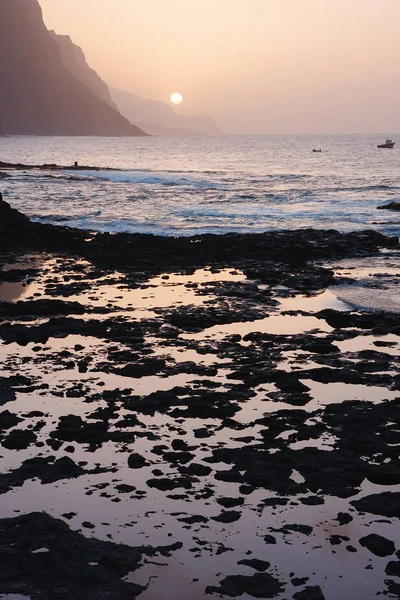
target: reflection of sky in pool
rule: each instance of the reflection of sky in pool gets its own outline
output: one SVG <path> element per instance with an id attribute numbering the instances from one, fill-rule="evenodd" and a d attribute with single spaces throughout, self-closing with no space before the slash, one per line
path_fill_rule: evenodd
<path id="1" fill-rule="evenodd" d="M 211 466 L 218 471 L 230 470 L 229 463 L 207 463 L 213 449 L 256 446 L 262 442 L 261 432 L 266 426 L 254 421 L 282 411 L 309 413 L 307 425 L 320 423 L 325 406 L 349 400 L 384 402 L 398 397 L 398 392 L 372 385 L 324 384 L 305 378 L 300 380 L 309 387 L 310 401 L 302 407 L 291 405 L 276 395 L 277 387 L 272 383 L 256 385 L 251 396 L 234 400 L 240 409 L 231 420 L 174 416 L 169 413 L 137 414 L 140 425 L 127 427 L 123 430 L 133 435 L 129 442 L 107 442 L 94 451 L 85 444 L 71 443 L 74 450 L 67 454 L 64 446 L 57 450 L 49 449 L 46 440 L 62 415 L 75 414 L 87 418 L 97 409 L 106 407 L 107 403 L 100 395 L 103 391 L 128 390 L 130 395 L 144 397 L 156 391 L 184 388 L 178 397 L 187 401 L 187 389 L 206 389 L 210 382 L 217 391 L 235 396 L 235 386 L 242 382 L 228 377 L 235 368 L 235 359 L 217 351 L 218 343 L 232 335 L 259 332 L 279 337 L 309 333 L 321 339 L 334 331 L 323 319 L 318 319 L 312 314 L 325 308 L 350 310 L 331 290 L 309 296 L 299 294 L 281 299 L 277 290 L 278 307 L 272 307 L 270 315 L 258 320 L 211 327 L 195 334 L 180 332 L 177 340 L 162 338 L 155 333 L 145 341 L 154 356 L 162 356 L 177 369 L 176 373 L 133 378 L 106 372 L 101 365 L 107 361 L 110 348 L 124 350 L 124 345 L 93 337 L 77 335 L 50 339 L 44 344 L 0 344 L 0 377 L 15 373 L 33 377 L 49 387 L 26 393 L 19 391 L 15 400 L 4 405 L 4 409 L 23 416 L 32 411 L 41 411 L 45 417 L 31 417 L 31 425 L 44 418 L 46 425 L 36 433 L 39 444 L 17 452 L 1 448 L 4 470 L 18 467 L 25 459 L 36 455 L 61 457 L 68 454 L 75 462 L 86 461 L 88 470 L 99 463 L 116 471 L 42 485 L 38 480 L 27 480 L 23 486 L 2 495 L 0 516 L 8 518 L 27 511 L 43 510 L 56 517 L 73 512 L 77 514 L 67 521 L 72 529 L 81 529 L 86 535 L 133 545 L 167 545 L 179 540 L 184 546 L 169 558 L 160 556 L 144 560 L 144 566 L 128 576 L 130 581 L 150 586 L 140 597 L 144 600 L 174 600 L 184 592 L 185 600 L 203 600 L 205 585 L 216 585 L 226 574 L 254 574 L 251 568 L 236 563 L 244 558 L 257 558 L 270 561 L 277 577 L 289 582 L 282 598 L 290 598 L 298 589 L 290 583 L 290 573 L 310 577 L 306 585 L 322 585 L 326 600 L 359 597 L 360 590 L 368 589 L 374 597 L 381 588 L 385 564 L 359 545 L 356 541 L 372 531 L 396 540 L 400 535 L 399 523 L 362 515 L 349 506 L 349 500 L 325 495 L 323 504 L 308 507 L 296 496 L 288 498 L 288 504 L 275 507 L 263 506 L 263 499 L 276 497 L 272 491 L 260 488 L 243 495 L 238 484 L 216 480 L 212 474 L 197 478 L 189 492 L 182 489 L 167 492 L 148 487 L 146 482 L 154 477 L 155 468 L 166 478 L 176 477 L 177 467 L 152 450 L 162 444 L 170 451 L 172 440 L 185 440 L 194 456 L 193 462 Z M 225 270 L 217 273 L 204 268 L 191 274 L 159 275 L 130 290 L 122 274 L 115 274 L 90 282 L 91 288 L 67 297 L 93 308 L 109 307 L 112 316 L 129 313 L 135 319 L 161 318 L 153 309 L 203 304 L 213 296 L 211 284 L 220 280 L 242 282 L 245 278 L 241 272 Z M 3 300 L 55 297 L 46 293 L 46 279 L 57 277 L 58 261 L 47 261 L 41 268 L 39 279 L 22 288 L 22 283 L 0 284 Z M 356 353 L 362 349 L 373 349 L 394 357 L 398 351 L 398 339 L 395 335 L 365 335 L 358 331 L 354 338 L 334 340 L 341 353 Z M 210 519 L 220 513 L 223 507 L 215 501 L 222 497 L 244 497 L 240 520 L 232 523 L 210 521 L 189 526 L 178 519 L 190 515 L 201 515 Z M 336 437 L 323 431 L 319 437 L 295 441 L 296 430 L 289 426 L 276 435 L 275 441 L 292 450 L 311 447 L 329 452 L 335 447 Z M 289 373 L 320 366 L 303 350 L 282 351 L 278 368 Z M 311 536 L 295 533 L 277 534 L 277 544 L 267 546 L 263 537 L 288 523 L 300 523 L 314 527 Z M 187 361 L 203 367 L 215 366 L 218 374 L 212 375 L 179 372 L 179 365 Z M 117 415 L 109 419 L 109 431 L 119 431 L 118 421 L 132 413 L 117 402 Z M 138 470 L 128 468 L 127 457 L 135 451 L 146 458 L 148 465 Z M 81 398 L 69 397 L 64 390 L 81 383 L 86 393 Z M 74 365 L 68 369 L 57 361 L 58 352 L 68 352 Z M 364 482 L 358 496 L 388 489 Z M 340 526 L 336 520 L 338 512 L 350 512 L 353 519 L 349 524 Z M 332 547 L 328 537 L 338 534 L 349 537 L 351 541 Z M 77 365 L 87 354 L 93 359 L 87 372 L 80 372 Z M 116 488 L 121 482 L 136 487 L 134 492 L 120 494 Z M 237 342 L 239 355 L 254 342 Z M 82 521 L 93 522 L 93 530 L 82 529 Z M 298 310 L 311 314 L 288 315 L 281 312 Z M 346 545 L 357 544 L 357 552 L 349 554 Z M 297 482 L 303 479 L 294 469 L 291 478 Z M 208 499 L 201 498 L 205 488 L 213 493 Z M 207 430 L 209 437 L 198 437 L 198 430 Z M 205 284 L 208 295 L 197 294 Z M 270 447 L 271 455 L 279 451 L 278 447 Z M 380 347 L 377 342 L 397 344 Z M 250 600 L 251 596 L 244 594 L 241 599 Z M 301 497 L 313 495 L 306 491 Z"/>

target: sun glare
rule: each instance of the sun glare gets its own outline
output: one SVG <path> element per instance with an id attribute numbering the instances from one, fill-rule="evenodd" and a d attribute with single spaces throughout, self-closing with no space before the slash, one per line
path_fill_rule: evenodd
<path id="1" fill-rule="evenodd" d="M 183 100 L 183 96 L 179 93 L 172 93 L 170 99 L 171 103 L 176 104 L 181 104 Z"/>

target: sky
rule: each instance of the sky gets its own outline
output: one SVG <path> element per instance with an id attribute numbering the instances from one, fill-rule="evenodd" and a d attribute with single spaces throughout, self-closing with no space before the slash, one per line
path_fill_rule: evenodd
<path id="1" fill-rule="evenodd" d="M 88 62 L 108 84 L 156 100 L 168 102 L 171 92 L 180 92 L 185 99 L 177 110 L 183 114 L 211 114 L 225 132 L 235 134 L 380 133 L 389 135 L 400 131 L 400 45 L 398 31 L 400 20 L 400 0 L 39 0 L 47 27 L 61 34 L 68 34 L 84 51 Z"/>

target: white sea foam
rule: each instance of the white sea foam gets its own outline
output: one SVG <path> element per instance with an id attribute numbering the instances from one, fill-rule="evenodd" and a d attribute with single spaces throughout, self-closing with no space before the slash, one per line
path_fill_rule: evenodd
<path id="1" fill-rule="evenodd" d="M 201 179 L 192 175 L 187 173 L 155 172 L 128 170 L 118 171 L 106 171 L 108 170 L 99 171 L 81 170 L 76 178 L 88 179 L 112 182 L 112 183 L 133 184 L 163 185 L 166 186 L 194 186 L 202 188 L 216 188 L 220 184 L 207 179 Z"/>
<path id="2" fill-rule="evenodd" d="M 400 298 L 398 292 L 398 285 L 394 283 L 383 288 L 364 287 L 355 285 L 348 285 L 335 287 L 335 292 L 339 299 L 357 308 L 386 311 L 400 313 Z"/>
<path id="3" fill-rule="evenodd" d="M 108 169 L 93 170 L 37 171 L 12 171 L 1 183 L 1 191 L 11 204 L 36 219 L 100 231 L 146 232 L 167 235 L 190 235 L 202 233 L 251 232 L 311 227 L 348 231 L 371 228 L 392 235 L 400 234 L 400 213 L 376 208 L 399 197 L 400 175 L 396 151 L 383 153 L 376 148 L 380 136 L 331 136 L 309 137 L 227 136 L 204 138 L 10 138 L 2 139 L 2 156 L 9 162 L 73 164 L 104 166 Z M 317 158 L 311 151 L 313 147 L 322 147 L 324 151 Z"/>

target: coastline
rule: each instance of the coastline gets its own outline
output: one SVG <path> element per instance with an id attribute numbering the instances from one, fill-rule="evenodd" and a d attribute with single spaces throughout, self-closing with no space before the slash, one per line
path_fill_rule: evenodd
<path id="1" fill-rule="evenodd" d="M 117 171 L 122 170 L 117 168 L 103 167 L 83 165 L 76 164 L 68 165 L 59 165 L 55 163 L 47 163 L 35 165 L 34 164 L 16 163 L 4 162 L 0 161 L 0 175 L 7 176 L 7 174 L 3 174 L 4 170 L 18 171 L 22 170 L 27 171 L 45 170 L 46 171 L 61 171 L 65 170 L 74 171 L 88 170 L 95 171 Z"/>
<path id="2" fill-rule="evenodd" d="M 13 539 L 17 550 L 4 540 L 2 550 L 13 569 L 23 566 L 17 577 L 0 576 L 0 592 L 48 598 L 58 582 L 53 567 L 62 574 L 60 598 L 85 598 L 92 581 L 91 568 L 81 566 L 90 540 L 90 559 L 110 598 L 139 598 L 177 597 L 174 568 L 182 562 L 188 575 L 177 581 L 186 594 L 264 597 L 323 598 L 354 597 L 366 588 L 360 574 L 371 573 L 370 589 L 399 597 L 399 515 L 400 479 L 398 415 L 400 401 L 399 314 L 342 306 L 334 296 L 335 285 L 354 279 L 338 267 L 340 261 L 378 256 L 383 250 L 398 257 L 399 241 L 373 231 L 346 233 L 310 229 L 254 234 L 203 235 L 181 238 L 134 234 L 95 234 L 82 230 L 34 223 L 0 199 L 0 286 L 11 285 L 8 300 L 0 302 L 2 369 L 0 376 L 2 453 L 8 467 L 0 475 L 0 490 L 5 500 L 0 526 L 6 532 L 22 520 L 25 529 Z M 75 589 L 69 588 L 68 575 L 76 568 L 83 573 Z M 65 560 L 75 543 L 82 549 L 74 564 Z M 165 558 L 165 567 L 141 559 L 146 554 Z M 93 541 L 108 537 L 132 549 Z M 10 521 L 15 509 L 31 515 Z M 64 493 L 61 485 L 70 482 L 71 498 Z M 46 577 L 38 556 L 47 557 Z M 112 517 L 119 525 L 103 525 Z M 50 517 L 34 514 L 43 509 Z"/>

